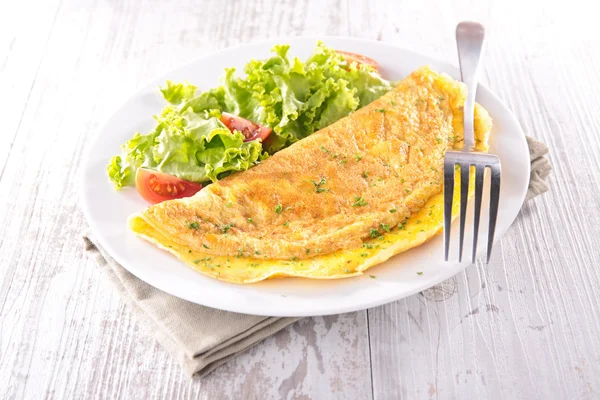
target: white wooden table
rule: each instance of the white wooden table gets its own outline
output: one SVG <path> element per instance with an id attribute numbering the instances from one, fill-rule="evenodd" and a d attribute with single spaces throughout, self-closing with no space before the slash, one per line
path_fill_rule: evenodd
<path id="1" fill-rule="evenodd" d="M 408 1 L 336 1 L 226 0 L 164 2 L 156 0 L 24 0 L 0 2 L 0 394 L 10 398 L 234 398 L 355 398 L 359 399 L 434 398 L 600 398 L 600 37 L 596 12 L 572 1 L 532 3 L 524 0 L 488 2 Z M 491 265 L 476 264 L 445 283 L 444 290 L 430 291 L 378 308 L 343 315 L 303 319 L 201 380 L 188 378 L 162 348 L 138 326 L 105 277 L 82 252 L 81 235 L 87 227 L 78 205 L 78 172 L 91 135 L 116 106 L 150 78 L 200 54 L 263 38 L 290 35 L 350 35 L 390 42 L 452 62 L 456 61 L 453 31 L 457 21 L 473 17 L 487 24 L 489 32 L 483 80 L 511 107 L 526 132 L 551 146 L 552 191 L 526 205 L 512 228 L 497 247 Z"/>

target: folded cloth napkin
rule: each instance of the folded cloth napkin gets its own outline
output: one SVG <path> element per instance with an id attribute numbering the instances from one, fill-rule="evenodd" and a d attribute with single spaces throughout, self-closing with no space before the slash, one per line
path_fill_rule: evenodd
<path id="1" fill-rule="evenodd" d="M 117 263 L 90 235 L 84 236 L 85 250 L 96 258 L 97 264 L 113 283 L 122 299 L 130 306 L 140 325 L 150 334 L 154 336 L 171 355 L 175 357 L 189 375 L 205 376 L 213 370 L 259 342 L 297 320 L 298 318 L 265 317 L 241 314 L 214 309 L 189 302 L 163 292 L 137 278 Z M 531 156 L 531 177 L 527 200 L 547 191 L 548 187 L 544 180 L 549 174 L 551 167 L 544 155 L 549 151 L 544 144 L 529 137 L 527 139 Z"/>
<path id="2" fill-rule="evenodd" d="M 531 169 L 529 187 L 525 201 L 528 201 L 538 195 L 548 191 L 549 187 L 545 180 L 551 172 L 551 166 L 549 160 L 545 157 L 548 152 L 548 148 L 545 144 L 530 137 L 526 137 L 529 148 L 531 163 Z"/>

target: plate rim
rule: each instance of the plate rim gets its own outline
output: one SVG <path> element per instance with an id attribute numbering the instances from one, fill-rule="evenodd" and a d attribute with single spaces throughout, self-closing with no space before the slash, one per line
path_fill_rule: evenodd
<path id="1" fill-rule="evenodd" d="M 86 173 L 95 146 L 100 140 L 102 134 L 121 110 L 133 99 L 144 93 L 159 80 L 164 80 L 167 76 L 201 61 L 212 58 L 220 54 L 251 46 L 263 46 L 268 44 L 285 43 L 309 40 L 326 42 L 330 40 L 348 41 L 387 47 L 425 60 L 429 63 L 444 65 L 446 69 L 458 70 L 457 66 L 437 58 L 391 43 L 369 39 L 344 36 L 310 36 L 284 36 L 247 42 L 203 54 L 174 66 L 167 71 L 160 73 L 145 81 L 111 111 L 90 137 L 91 144 L 83 157 L 79 174 L 79 185 L 78 192 L 81 208 L 91 231 L 93 235 L 93 240 L 98 244 L 117 262 L 129 272 L 146 283 L 166 293 L 196 304 L 226 311 L 253 315 L 283 317 L 298 317 L 337 314 L 362 310 L 393 302 L 430 288 L 448 279 L 474 264 L 460 263 L 447 263 L 447 268 L 433 279 L 435 283 L 429 280 L 408 290 L 400 291 L 395 294 L 363 301 L 357 306 L 353 303 L 346 306 L 325 306 L 316 311 L 304 310 L 295 310 L 291 313 L 284 310 L 280 312 L 263 312 L 239 303 L 237 307 L 224 306 L 217 301 L 198 302 L 198 299 L 183 293 L 178 293 L 160 282 L 149 282 L 146 276 L 140 276 L 139 270 L 134 271 L 127 266 L 128 262 L 123 262 L 117 252 L 110 251 L 113 246 L 106 240 L 95 222 L 88 204 L 85 190 L 86 182 Z M 518 129 L 515 134 L 527 149 L 527 144 L 524 132 L 518 120 L 506 103 L 484 84 L 479 84 L 478 87 L 483 88 L 488 96 L 506 110 L 509 117 Z M 528 187 L 526 184 L 519 194 L 519 211 L 524 203 Z M 507 231 L 495 235 L 494 242 L 496 246 Z M 527 163 L 526 177 L 530 175 L 530 163 Z M 506 229 L 512 225 L 518 216 L 518 211 Z"/>

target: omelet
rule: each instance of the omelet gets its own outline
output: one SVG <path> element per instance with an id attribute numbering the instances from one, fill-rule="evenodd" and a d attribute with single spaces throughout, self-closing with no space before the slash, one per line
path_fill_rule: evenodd
<path id="1" fill-rule="evenodd" d="M 192 197 L 159 203 L 130 218 L 130 226 L 137 235 L 172 253 L 198 271 L 220 280 L 237 283 L 249 283 L 275 277 L 292 276 L 327 279 L 355 276 L 397 254 L 422 244 L 443 228 L 443 160 L 446 150 L 463 147 L 462 118 L 466 87 L 445 74 L 438 74 L 428 67 L 422 67 L 412 73 L 387 94 L 363 108 L 283 150 L 249 170 L 229 176 L 205 188 Z M 487 151 L 491 120 L 487 112 L 477 104 L 475 112 L 476 150 Z"/>

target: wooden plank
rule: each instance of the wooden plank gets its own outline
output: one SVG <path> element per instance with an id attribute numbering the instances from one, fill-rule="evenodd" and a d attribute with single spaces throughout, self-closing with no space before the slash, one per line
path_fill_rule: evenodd
<path id="1" fill-rule="evenodd" d="M 12 149 L 17 131 L 22 121 L 25 107 L 31 95 L 31 91 L 37 76 L 43 56 L 47 48 L 47 40 L 55 25 L 55 19 L 58 9 L 58 1 L 45 2 L 39 6 L 38 12 L 30 13 L 32 6 L 30 1 L 12 3 L 6 2 L 0 4 L 0 92 L 7 94 L 0 97 L 0 108 L 2 112 L 3 128 L 0 134 L 2 141 L 0 148 L 0 179 L 2 179 L 7 160 Z M 21 23 L 28 18 L 29 24 Z M 36 25 L 36 30 L 30 27 Z"/>
<path id="2" fill-rule="evenodd" d="M 0 179 L 0 230 L 1 323 L 0 332 L 0 386 L 7 397 L 22 398 L 276 398 L 314 398 L 320 393 L 330 393 L 332 398 L 344 398 L 348 392 L 365 399 L 371 396 L 366 312 L 302 320 L 221 368 L 204 380 L 190 380 L 168 354 L 145 332 L 141 331 L 110 285 L 83 253 L 80 236 L 87 227 L 78 206 L 78 173 L 89 138 L 114 107 L 148 79 L 202 53 L 261 37 L 296 34 L 315 21 L 294 22 L 299 9 L 275 1 L 227 3 L 183 1 L 174 6 L 160 2 L 85 2 L 65 0 L 61 4 L 45 3 L 33 20 L 39 29 L 3 30 L 0 45 L 10 50 L 1 57 L 0 87 L 16 94 L 10 99 L 2 98 L 2 109 L 10 111 L 1 138 L 11 143 L 11 149 L 1 146 L 0 159 L 4 172 Z M 320 14 L 330 22 L 331 33 L 338 33 L 337 3 L 331 2 Z M 25 16 L 43 2 L 23 5 L 12 26 L 24 26 Z"/>
<path id="3" fill-rule="evenodd" d="M 600 209 L 598 195 L 600 141 L 597 135 L 599 97 L 595 88 L 600 67 L 600 45 L 585 39 L 585 23 L 577 21 L 572 8 L 549 2 L 542 8 L 530 3 L 519 2 L 518 11 L 514 2 L 495 3 L 492 16 L 493 26 L 485 57 L 484 81 L 507 102 L 528 134 L 543 140 L 549 145 L 554 169 L 551 179 L 552 191 L 524 207 L 521 214 L 497 248 L 491 264 L 471 267 L 447 283 L 449 298 L 441 303 L 429 292 L 369 311 L 375 398 L 596 398 L 600 389 L 600 380 L 593 366 L 600 362 L 600 317 L 598 299 L 600 252 L 593 250 L 600 231 Z M 423 18 L 434 20 L 448 9 L 426 9 Z M 574 28 L 557 30 L 550 28 L 559 25 Z M 537 25 L 531 21 L 544 21 L 544 25 Z M 435 47 L 422 42 L 426 49 Z"/>

